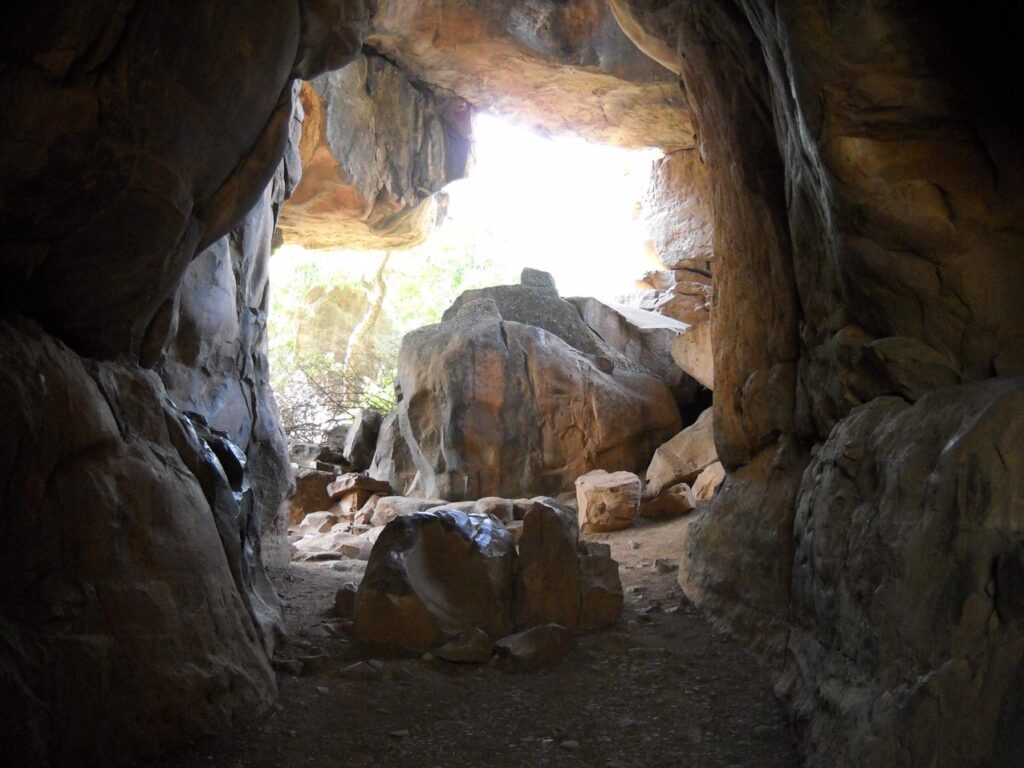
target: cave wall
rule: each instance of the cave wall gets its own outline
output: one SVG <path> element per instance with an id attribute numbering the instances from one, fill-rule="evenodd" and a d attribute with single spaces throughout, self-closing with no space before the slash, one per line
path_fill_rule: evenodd
<path id="1" fill-rule="evenodd" d="M 834 4 L 737 2 L 624 3 L 639 44 L 674 48 L 708 174 L 715 221 L 716 297 L 714 317 L 716 443 L 730 474 L 721 493 L 688 532 L 681 579 L 688 593 L 722 626 L 751 641 L 769 656 L 800 725 L 810 765 L 1010 765 L 1018 758 L 1005 746 L 1022 726 L 1016 683 L 1021 676 L 1022 634 L 1015 610 L 1021 533 L 1024 505 L 1020 476 L 1021 378 L 1024 231 L 1019 217 L 1024 177 L 1011 40 L 1023 29 L 1019 11 L 1008 8 L 967 13 L 944 4 L 862 2 Z"/>
<path id="2" fill-rule="evenodd" d="M 267 383 L 265 349 L 266 267 L 277 210 L 298 172 L 297 151 L 286 152 L 290 136 L 297 136 L 296 81 L 345 64 L 357 53 L 372 10 L 367 2 L 200 2 L 184 10 L 172 2 L 41 3 L 15 8 L 4 27 L 0 90 L 7 105 L 0 120 L 0 419 L 6 438 L 0 461 L 0 710 L 5 726 L 4 759 L 19 765 L 103 765 L 222 729 L 265 710 L 276 694 L 269 659 L 280 632 L 280 607 L 260 557 L 261 533 L 274 514 L 287 477 L 283 442 Z"/>

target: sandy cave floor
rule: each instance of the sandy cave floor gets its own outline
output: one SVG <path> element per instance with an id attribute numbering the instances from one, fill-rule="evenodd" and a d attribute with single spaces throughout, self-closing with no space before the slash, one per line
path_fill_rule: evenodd
<path id="1" fill-rule="evenodd" d="M 597 768 L 672 767 L 795 768 L 799 763 L 787 722 L 760 666 L 737 644 L 717 634 L 682 595 L 674 573 L 654 565 L 660 559 L 676 562 L 682 530 L 688 519 L 659 523 L 640 522 L 631 530 L 589 537 L 610 543 L 627 593 L 623 615 L 616 626 L 578 638 L 573 653 L 552 668 L 511 674 L 494 666 L 461 666 L 437 660 L 387 657 L 355 643 L 335 621 L 324 616 L 340 583 L 358 579 L 365 564 L 344 560 L 338 571 L 332 563 L 296 563 L 274 576 L 285 604 L 290 641 L 280 658 L 321 657 L 297 676 L 279 668 L 280 701 L 269 715 L 220 738 L 195 742 L 161 759 L 144 763 L 149 768 L 435 767 L 592 766 Z M 372 661 L 377 670 L 370 679 L 345 679 L 338 672 L 358 660 Z"/>

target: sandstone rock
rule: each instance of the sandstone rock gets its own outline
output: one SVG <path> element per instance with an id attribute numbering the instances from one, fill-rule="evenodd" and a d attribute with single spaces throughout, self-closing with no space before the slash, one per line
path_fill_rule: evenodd
<path id="1" fill-rule="evenodd" d="M 332 531 L 325 533 L 308 535 L 293 544 L 298 553 L 295 557 L 296 560 L 310 561 L 339 558 L 366 559 L 361 557 L 369 548 L 365 539 L 352 533 L 342 530 Z"/>
<path id="2" fill-rule="evenodd" d="M 360 409 L 356 414 L 352 426 L 348 429 L 344 450 L 345 460 L 359 473 L 369 468 L 373 458 L 380 429 L 385 413 L 371 409 Z"/>
<path id="3" fill-rule="evenodd" d="M 694 499 L 698 501 L 702 501 L 711 499 L 719 485 L 725 477 L 725 472 L 724 468 L 720 462 L 714 462 L 705 468 L 693 483 L 692 494 Z"/>
<path id="4" fill-rule="evenodd" d="M 594 470 L 575 479 L 580 530 L 584 533 L 619 530 L 629 527 L 637 513 L 640 501 L 642 484 L 639 477 L 629 472 L 617 472 L 609 473 L 602 470 Z"/>
<path id="5" fill-rule="evenodd" d="M 479 628 L 491 636 L 500 637 L 507 634 L 512 625 L 513 578 L 516 555 L 511 535 L 491 519 L 452 511 L 439 511 L 398 517 L 387 525 L 375 544 L 356 599 L 355 628 L 357 636 L 364 641 L 395 645 L 414 651 L 424 652 L 473 627 Z"/>
<path id="6" fill-rule="evenodd" d="M 289 525 L 294 526 L 300 524 L 307 515 L 313 512 L 327 510 L 333 502 L 327 493 L 327 487 L 332 481 L 334 476 L 328 473 L 313 469 L 304 468 L 296 471 L 294 477 L 295 489 L 284 502 L 288 512 Z"/>
<path id="7" fill-rule="evenodd" d="M 459 634 L 432 652 L 434 656 L 452 662 L 459 663 L 482 664 L 490 660 L 494 651 L 494 645 L 488 634 L 479 628 L 473 627 Z"/>
<path id="8" fill-rule="evenodd" d="M 340 247 L 383 248 L 406 246 L 420 242 L 444 219 L 445 206 L 432 194 L 465 173 L 471 134 L 468 104 L 448 92 L 419 87 L 406 72 L 381 55 L 360 55 L 349 65 L 303 84 L 301 98 L 305 119 L 301 148 L 304 176 L 281 214 L 281 227 L 286 236 L 308 246 L 327 249 Z"/>
<path id="9" fill-rule="evenodd" d="M 620 617 L 624 599 L 618 563 L 611 558 L 610 546 L 605 543 L 580 541 L 579 560 L 581 597 L 580 604 L 580 631 L 587 632 L 615 624 Z"/>
<path id="10" fill-rule="evenodd" d="M 333 614 L 336 618 L 349 619 L 354 615 L 355 601 L 356 595 L 358 588 L 358 584 L 354 582 L 346 582 L 336 591 L 334 603 Z"/>
<path id="11" fill-rule="evenodd" d="M 371 523 L 376 526 L 382 526 L 386 525 L 396 518 L 424 511 L 444 508 L 449 503 L 439 499 L 423 499 L 400 496 L 384 496 L 379 499 L 374 508 Z"/>
<path id="12" fill-rule="evenodd" d="M 646 474 L 645 496 L 651 497 L 660 494 L 664 488 L 681 482 L 692 483 L 704 469 L 718 459 L 713 435 L 713 410 L 709 408 L 692 424 L 656 450 Z"/>
<path id="13" fill-rule="evenodd" d="M 643 148 L 655 146 L 668 150 L 693 146 L 693 130 L 672 76 L 641 56 L 625 39 L 607 8 L 600 4 L 583 7 L 552 4 L 550 13 L 526 10 L 504 3 L 485 3 L 463 8 L 438 4 L 411 7 L 396 0 L 383 0 L 375 18 L 375 34 L 369 38 L 373 47 L 414 75 L 481 108 L 490 107 L 516 123 L 555 134 L 565 131 L 564 116 L 572 114 L 575 131 L 591 141 Z M 432 44 L 446 34 L 459 41 L 459 46 L 442 50 Z M 601 72 L 602 65 L 616 75 Z"/>
<path id="14" fill-rule="evenodd" d="M 306 516 L 299 525 L 299 531 L 304 534 L 315 533 L 325 533 L 329 531 L 339 522 L 339 518 L 335 515 L 328 512 L 315 512 Z"/>
<path id="15" fill-rule="evenodd" d="M 694 383 L 690 381 L 679 367 L 672 362 L 672 350 L 675 342 L 689 330 L 687 324 L 667 316 L 620 304 L 608 304 L 592 298 L 571 298 L 570 302 L 576 306 L 586 324 L 610 347 L 666 384 L 680 401 L 692 400 L 695 389 Z"/>
<path id="16" fill-rule="evenodd" d="M 463 310 L 445 322 L 409 333 L 402 343 L 397 372 L 403 396 L 395 422 L 401 434 L 377 450 L 373 473 L 380 478 L 382 470 L 405 496 L 438 496 L 455 501 L 491 495 L 514 498 L 526 487 L 534 493 L 571 491 L 575 478 L 599 465 L 640 471 L 656 445 L 668 437 L 679 422 L 677 408 L 666 385 L 648 376 L 617 368 L 610 374 L 603 372 L 584 355 L 541 327 L 508 321 L 499 316 L 496 303 L 488 299 L 466 305 L 467 293 L 455 304 Z M 565 314 L 553 313 L 542 322 L 552 327 L 572 338 L 578 334 L 595 348 L 597 343 L 572 306 L 543 289 L 508 286 L 489 290 L 510 304 L 536 302 L 529 313 L 540 312 L 554 302 L 567 308 Z"/>
<path id="17" fill-rule="evenodd" d="M 532 627 L 521 632 L 501 638 L 494 645 L 497 652 L 508 661 L 513 668 L 528 669 L 543 667 L 558 662 L 571 651 L 573 643 L 573 635 L 567 628 L 553 623 Z"/>
<path id="18" fill-rule="evenodd" d="M 661 519 L 680 516 L 692 511 L 695 506 L 695 497 L 687 483 L 680 483 L 664 489 L 656 496 L 641 499 L 639 508 L 639 512 L 642 517 L 653 519 Z"/>
<path id="19" fill-rule="evenodd" d="M 703 322 L 686 330 L 674 340 L 671 346 L 671 356 L 680 369 L 710 389 L 714 389 L 714 359 L 711 338 L 711 322 Z"/>
<path id="20" fill-rule="evenodd" d="M 580 599 L 580 575 L 577 557 L 578 528 L 575 516 L 552 500 L 534 502 L 523 521 L 523 532 L 518 545 L 519 556 L 515 595 L 515 626 L 519 628 L 554 623 L 573 631 L 579 626 Z"/>
<path id="21" fill-rule="evenodd" d="M 531 268 L 524 268 L 521 273 L 520 284 L 527 287 L 553 290 L 557 295 L 557 287 L 553 276 L 548 272 Z"/>
<path id="22" fill-rule="evenodd" d="M 365 474 L 353 473 L 348 473 L 339 476 L 327 486 L 327 493 L 334 505 L 332 509 L 342 516 L 349 516 L 362 508 L 373 495 L 386 496 L 393 491 L 387 482 L 376 480 Z"/>

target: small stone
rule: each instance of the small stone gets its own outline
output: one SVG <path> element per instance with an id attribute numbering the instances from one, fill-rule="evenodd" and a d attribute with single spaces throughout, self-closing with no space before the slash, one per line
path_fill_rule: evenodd
<path id="1" fill-rule="evenodd" d="M 330 693 L 330 689 L 326 686 L 316 686 L 315 690 L 319 693 L 325 695 Z"/>
<path id="2" fill-rule="evenodd" d="M 631 549 L 636 550 L 640 549 L 642 543 L 635 541 L 630 540 L 629 544 L 631 548 Z"/>
<path id="3" fill-rule="evenodd" d="M 560 748 L 570 751 L 574 751 L 579 749 L 579 742 L 575 740 L 564 740 L 559 745 Z"/>
<path id="4" fill-rule="evenodd" d="M 388 735 L 394 738 L 400 739 L 408 737 L 410 735 L 410 731 L 407 729 L 401 729 L 399 730 L 391 731 Z"/>
<path id="5" fill-rule="evenodd" d="M 461 633 L 447 642 L 435 651 L 436 656 L 451 662 L 476 664 L 485 663 L 490 660 L 493 653 L 493 644 L 487 633 L 478 628 L 474 627 Z"/>
<path id="6" fill-rule="evenodd" d="M 377 669 L 364 662 L 356 662 L 346 667 L 339 671 L 338 676 L 344 679 L 353 680 L 369 680 L 377 678 Z"/>

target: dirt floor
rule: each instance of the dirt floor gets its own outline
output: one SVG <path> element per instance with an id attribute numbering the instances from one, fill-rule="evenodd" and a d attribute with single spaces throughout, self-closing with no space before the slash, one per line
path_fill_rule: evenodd
<path id="1" fill-rule="evenodd" d="M 323 616 L 341 582 L 359 579 L 364 563 L 296 563 L 275 578 L 285 603 L 290 642 L 279 658 L 306 661 L 301 665 L 278 662 L 280 702 L 268 716 L 220 739 L 197 742 L 149 766 L 156 768 L 438 767 L 585 766 L 616 768 L 659 766 L 714 768 L 793 768 L 799 764 L 790 731 L 762 670 L 742 648 L 715 633 L 680 593 L 673 568 L 685 519 L 658 524 L 642 522 L 630 530 L 590 537 L 610 543 L 622 577 L 627 603 L 617 626 L 578 638 L 572 654 L 552 668 L 511 674 L 493 665 L 462 666 L 431 659 L 386 657 L 358 645 L 346 635 L 345 626 Z M 358 674 L 344 670 L 356 661 L 369 662 Z"/>

